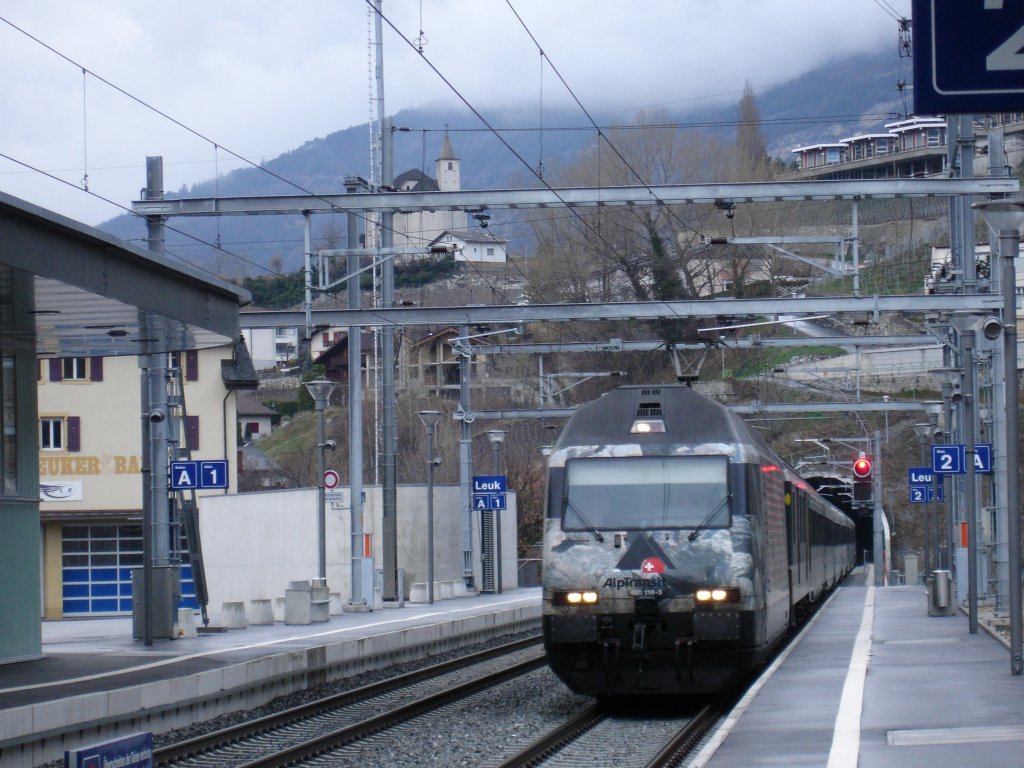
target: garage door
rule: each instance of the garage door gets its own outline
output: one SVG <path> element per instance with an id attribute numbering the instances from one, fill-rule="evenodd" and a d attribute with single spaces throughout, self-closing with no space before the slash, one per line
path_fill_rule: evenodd
<path id="1" fill-rule="evenodd" d="M 65 616 L 130 614 L 132 610 L 132 570 L 142 566 L 142 527 L 138 525 L 103 524 L 66 526 L 62 528 L 62 594 L 63 612 Z M 181 607 L 197 608 L 190 566 L 182 565 Z"/>

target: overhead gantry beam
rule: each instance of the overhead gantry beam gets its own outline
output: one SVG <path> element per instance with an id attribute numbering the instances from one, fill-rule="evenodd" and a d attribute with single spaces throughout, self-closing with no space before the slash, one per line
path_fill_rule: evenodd
<path id="1" fill-rule="evenodd" d="M 280 215 L 303 212 L 322 213 L 343 211 L 407 213 L 421 211 L 703 204 L 729 205 L 764 202 L 849 200 L 968 195 L 1010 195 L 1020 191 L 1017 178 L 938 179 L 889 179 L 846 181 L 811 181 L 668 185 L 436 192 L 372 192 L 345 194 L 311 194 L 243 197 L 217 197 L 133 201 L 132 212 L 140 215 L 154 216 Z"/>
<path id="2" fill-rule="evenodd" d="M 742 414 L 781 413 L 845 413 L 853 411 L 862 412 L 903 412 L 927 410 L 932 403 L 921 401 L 878 401 L 871 402 L 775 403 L 725 404 L 730 410 Z M 472 411 L 469 421 L 487 420 L 544 419 L 570 418 L 577 410 L 578 408 L 550 408 L 487 410 Z M 462 411 L 456 411 L 453 415 L 454 420 L 459 421 L 466 420 Z"/>
<path id="3" fill-rule="evenodd" d="M 493 323 L 556 322 L 610 320 L 688 319 L 698 317 L 744 317 L 751 316 L 835 314 L 851 313 L 876 316 L 883 312 L 945 313 L 958 312 L 993 312 L 1001 308 L 1001 296 L 992 294 L 950 295 L 914 295 L 764 299 L 697 300 L 574 304 L 517 305 L 442 307 L 413 307 L 349 310 L 313 310 L 314 324 L 325 326 L 356 326 L 477 325 Z M 305 313 L 300 311 L 241 312 L 239 323 L 242 328 L 304 326 L 306 319 Z M 857 337 L 849 337 L 844 346 L 855 344 Z"/>
<path id="4" fill-rule="evenodd" d="M 781 337 L 710 338 L 705 342 L 680 342 L 672 345 L 678 350 L 701 350 L 711 347 L 723 347 L 727 349 L 745 349 L 761 347 L 804 347 L 808 346 L 873 347 L 940 346 L 940 342 L 930 335 L 898 335 L 892 336 Z M 490 344 L 471 346 L 474 355 L 573 353 L 596 353 L 614 351 L 644 352 L 667 348 L 666 342 L 658 340 L 636 340 L 610 339 L 605 341 L 583 342 Z"/>

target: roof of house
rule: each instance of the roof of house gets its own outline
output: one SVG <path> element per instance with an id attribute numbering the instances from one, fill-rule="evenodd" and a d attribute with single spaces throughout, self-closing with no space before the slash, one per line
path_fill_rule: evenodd
<path id="1" fill-rule="evenodd" d="M 336 357 L 341 353 L 347 351 L 348 345 L 348 332 L 344 331 L 339 339 L 325 349 L 315 358 L 314 363 L 321 363 L 328 359 Z M 373 351 L 374 343 L 373 335 L 369 333 L 361 333 L 361 351 L 365 353 Z"/>
<path id="2" fill-rule="evenodd" d="M 411 169 L 404 172 L 395 178 L 392 185 L 395 189 L 400 190 L 415 191 L 419 192 L 430 191 L 440 191 L 436 180 L 429 176 L 419 169 Z"/>
<path id="3" fill-rule="evenodd" d="M 221 360 L 221 373 L 225 386 L 230 390 L 253 390 L 257 388 L 259 383 L 259 378 L 244 340 L 241 335 L 235 340 L 232 360 Z"/>
<path id="4" fill-rule="evenodd" d="M 254 394 L 245 393 L 238 396 L 236 406 L 236 414 L 239 416 L 267 416 L 274 417 L 278 416 L 277 412 L 260 402 Z"/>
<path id="5" fill-rule="evenodd" d="M 491 243 L 501 245 L 505 245 L 509 242 L 507 239 L 497 238 L 492 234 L 484 230 L 476 229 L 447 230 L 443 232 L 431 241 L 431 245 L 437 243 L 447 236 L 451 236 L 468 243 Z"/>

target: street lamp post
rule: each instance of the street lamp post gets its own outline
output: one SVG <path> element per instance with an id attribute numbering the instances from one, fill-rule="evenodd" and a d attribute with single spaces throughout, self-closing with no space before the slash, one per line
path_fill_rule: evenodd
<path id="1" fill-rule="evenodd" d="M 500 510 L 495 510 L 495 563 L 496 589 L 497 593 L 502 594 L 502 560 L 501 515 Z M 494 452 L 494 475 L 501 475 L 501 447 L 508 433 L 504 430 L 494 429 L 486 432 Z"/>
<path id="2" fill-rule="evenodd" d="M 326 586 L 327 571 L 326 566 L 326 540 L 325 465 L 325 409 L 330 396 L 334 388 L 334 383 L 326 380 L 316 380 L 305 383 L 307 390 L 313 399 L 317 416 L 318 468 L 319 472 L 317 481 L 318 527 L 318 577 L 322 582 L 322 586 Z"/>
<path id="3" fill-rule="evenodd" d="M 930 374 L 940 386 L 943 394 L 943 402 L 950 419 L 955 408 L 952 403 L 954 392 L 962 391 L 961 387 L 964 377 L 964 369 L 956 367 L 944 367 L 930 370 Z M 950 518 L 951 522 L 945 535 L 947 539 L 947 558 L 950 571 L 955 571 L 954 544 L 952 537 L 952 510 L 959 497 L 955 487 L 946 488 L 948 495 L 946 502 L 947 506 L 951 508 Z M 955 436 L 950 431 L 945 437 L 951 442 Z M 936 564 L 936 568 L 941 568 L 940 564 Z M 963 422 L 962 417 L 958 422 Z M 959 505 L 954 509 L 959 510 Z"/>
<path id="4" fill-rule="evenodd" d="M 978 518 L 978 497 L 975 459 L 976 445 L 975 426 L 974 367 L 975 331 L 966 330 L 961 333 L 962 353 L 964 357 L 963 429 L 966 472 L 965 477 L 965 510 L 968 535 L 968 613 L 970 634 L 977 634 L 978 628 Z"/>
<path id="5" fill-rule="evenodd" d="M 424 410 L 417 413 L 425 428 L 427 443 L 426 470 L 427 478 L 427 585 L 428 604 L 432 604 L 434 600 L 434 548 L 433 535 L 434 525 L 433 521 L 434 471 L 435 462 L 434 455 L 434 438 L 436 426 L 443 414 L 436 410 Z"/>
<path id="6" fill-rule="evenodd" d="M 998 232 L 1000 257 L 1002 261 L 1001 282 L 1003 301 L 1004 380 L 1006 417 L 1006 442 L 1007 522 L 1009 577 L 1008 594 L 1010 617 L 1010 648 L 1011 674 L 1018 675 L 1024 674 L 1022 610 L 1020 522 L 1018 438 L 1019 440 L 1016 293 L 1015 260 L 1019 252 L 1020 232 L 1024 222 L 1024 200 L 1002 199 L 976 203 L 972 206 L 981 212 L 988 226 Z"/>
<path id="7" fill-rule="evenodd" d="M 926 447 L 931 441 L 933 432 L 930 422 L 912 425 L 919 441 L 921 466 L 930 465 L 930 460 L 926 452 Z M 923 530 L 925 555 L 924 562 L 926 577 L 929 572 L 927 568 L 929 559 L 928 553 L 929 543 L 929 513 L 938 514 L 935 505 L 936 500 L 933 494 L 931 498 L 926 498 Z M 942 567 L 937 562 L 936 567 Z"/>

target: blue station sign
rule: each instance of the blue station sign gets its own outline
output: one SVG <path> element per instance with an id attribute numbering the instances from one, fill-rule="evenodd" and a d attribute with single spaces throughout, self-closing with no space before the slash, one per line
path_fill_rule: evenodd
<path id="1" fill-rule="evenodd" d="M 1019 111 L 1024 107 L 1024 3 L 1015 0 L 912 0 L 913 31 L 914 111 L 918 114 L 968 114 Z"/>
<path id="2" fill-rule="evenodd" d="M 960 444 L 931 445 L 932 464 L 931 468 L 933 472 L 940 474 L 965 474 L 964 461 L 964 446 Z"/>
<path id="3" fill-rule="evenodd" d="M 966 474 L 966 447 L 962 444 L 932 445 L 932 472 L 939 474 Z M 988 443 L 980 443 L 975 446 L 973 459 L 975 473 L 991 474 L 993 470 L 992 453 L 992 445 Z"/>
<path id="4" fill-rule="evenodd" d="M 944 488 L 940 485 L 934 489 L 929 485 L 911 485 L 909 488 L 909 503 L 926 503 L 931 502 L 937 499 L 940 503 L 944 501 Z"/>
<path id="5" fill-rule="evenodd" d="M 945 478 L 941 475 L 937 475 L 933 472 L 931 467 L 912 467 L 908 469 L 908 481 L 909 485 L 930 485 L 935 478 L 940 484 Z"/>
<path id="6" fill-rule="evenodd" d="M 505 475 L 482 475 L 473 477 L 473 498 L 472 502 L 474 511 L 499 511 L 507 509 L 507 479 Z"/>
<path id="7" fill-rule="evenodd" d="M 207 461 L 176 461 L 170 463 L 170 486 L 172 490 L 227 489 L 228 483 L 227 460 L 209 460 Z"/>
<path id="8" fill-rule="evenodd" d="M 143 732 L 104 742 L 66 751 L 64 755 L 64 768 L 104 768 L 105 766 L 121 768 L 153 768 L 153 734 L 149 732 Z"/>

